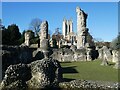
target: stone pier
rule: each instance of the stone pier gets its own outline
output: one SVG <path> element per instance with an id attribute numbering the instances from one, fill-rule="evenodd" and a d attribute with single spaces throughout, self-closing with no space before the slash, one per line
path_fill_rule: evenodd
<path id="1" fill-rule="evenodd" d="M 77 17 L 77 49 L 81 49 L 80 48 L 85 46 L 86 41 L 86 37 L 88 29 L 86 27 L 86 23 L 87 15 L 84 11 L 79 8 L 81 7 L 76 7 Z"/>
<path id="2" fill-rule="evenodd" d="M 40 27 L 40 31 L 39 35 L 40 41 L 40 48 L 45 49 L 47 49 L 48 45 L 48 22 L 47 21 L 43 21 Z"/>
<path id="3" fill-rule="evenodd" d="M 29 46 L 30 44 L 30 40 L 31 32 L 26 32 L 25 35 L 25 42 L 24 42 L 26 46 Z"/>
<path id="4" fill-rule="evenodd" d="M 35 59 L 36 61 L 36 59 L 39 60 L 44 58 L 48 58 L 49 56 L 49 46 L 48 33 L 48 22 L 46 21 L 44 21 L 41 23 L 39 35 L 40 43 L 40 47 L 36 50 L 33 52 L 33 56 Z"/>

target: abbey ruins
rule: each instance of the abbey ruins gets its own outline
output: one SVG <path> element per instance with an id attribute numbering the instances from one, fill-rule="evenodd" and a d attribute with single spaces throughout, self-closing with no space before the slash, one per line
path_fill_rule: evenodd
<path id="1" fill-rule="evenodd" d="M 104 61 L 102 63 L 101 65 L 107 65 L 107 61 L 118 62 L 118 51 L 116 50 L 112 50 L 109 48 L 105 46 L 103 48 L 99 48 L 97 45 L 96 47 L 92 37 L 89 32 L 89 28 L 88 30 L 86 23 L 87 25 L 87 16 L 88 16 L 80 7 L 76 7 L 76 13 L 77 21 L 76 19 L 77 25 L 77 33 L 73 32 L 73 23 L 72 19 L 68 20 L 67 21 L 64 17 L 62 24 L 62 35 L 60 39 L 55 43 L 53 38 L 49 39 L 48 38 L 48 31 L 49 25 L 47 21 L 43 21 L 40 28 L 41 31 L 39 33 L 40 47 L 37 45 L 30 45 L 29 39 L 30 37 L 30 33 L 26 32 L 25 37 L 25 42 L 26 43 L 22 44 L 30 47 L 31 46 L 37 46 L 37 50 L 33 51 L 32 55 L 35 59 L 38 53 L 39 52 L 43 53 L 44 57 L 50 58 L 48 57 L 50 57 L 57 60 L 61 62 L 72 61 L 91 61 L 98 58 Z M 64 46 L 69 46 L 69 48 L 61 48 Z M 41 59 L 41 57 L 37 57 L 37 59 Z M 54 46 L 56 46 L 59 48 L 54 48 Z"/>
<path id="2" fill-rule="evenodd" d="M 56 85 L 57 86 L 59 82 L 60 82 L 62 78 L 61 67 L 59 63 L 59 62 L 63 62 L 84 61 L 91 61 L 96 59 L 100 59 L 102 61 L 101 65 L 108 65 L 108 61 L 114 62 L 115 64 L 113 68 L 120 69 L 120 58 L 119 54 L 120 52 L 117 50 L 112 50 L 106 46 L 104 46 L 101 48 L 95 45 L 91 35 L 90 34 L 86 24 L 87 16 L 88 16 L 80 7 L 76 7 L 76 11 L 77 21 L 76 19 L 77 25 L 77 33 L 73 32 L 73 23 L 72 19 L 68 20 L 67 21 L 64 17 L 62 24 L 62 36 L 59 40 L 55 42 L 53 39 L 49 39 L 48 37 L 49 23 L 48 21 L 43 21 L 40 26 L 39 39 L 39 43 L 34 45 L 30 43 L 31 36 L 31 32 L 26 32 L 25 35 L 25 42 L 19 46 L 2 46 L 3 50 L 2 49 L 3 66 L 3 70 L 7 70 L 3 73 L 4 78 L 0 86 L 0 89 L 4 89 L 17 87 L 25 89 L 24 88 L 24 87 L 29 86 L 33 88 L 38 88 Z M 55 45 L 56 46 L 58 47 L 56 49 Z M 28 77 L 27 79 L 24 77 Z"/>

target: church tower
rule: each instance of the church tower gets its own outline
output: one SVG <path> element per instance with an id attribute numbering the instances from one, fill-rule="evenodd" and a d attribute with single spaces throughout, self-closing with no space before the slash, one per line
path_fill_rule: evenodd
<path id="1" fill-rule="evenodd" d="M 73 32 L 73 23 L 72 19 L 70 20 L 66 20 L 64 17 L 63 22 L 62 30 L 63 34 L 63 37 L 66 38 L 67 36 L 68 35 Z"/>

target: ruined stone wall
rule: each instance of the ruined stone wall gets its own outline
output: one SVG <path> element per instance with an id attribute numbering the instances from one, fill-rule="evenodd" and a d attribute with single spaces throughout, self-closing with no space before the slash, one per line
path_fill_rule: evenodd
<path id="1" fill-rule="evenodd" d="M 71 49 L 61 49 L 57 50 L 53 50 L 53 54 L 49 57 L 53 57 L 51 58 L 56 59 L 61 62 L 67 62 L 80 61 L 86 61 L 86 54 L 84 50 L 75 50 L 75 51 Z"/>
<path id="2" fill-rule="evenodd" d="M 2 70 L 4 76 L 4 73 L 8 66 L 12 64 L 13 66 L 13 64 L 24 63 L 30 63 L 32 60 L 32 52 L 33 50 L 28 48 L 27 46 L 22 47 L 20 46 L 6 46 L 8 45 L 4 46 L 6 45 L 2 46 L 2 51 L 0 51 L 0 55 L 2 58 L 2 68 L 3 72 Z"/>
<path id="3" fill-rule="evenodd" d="M 106 46 L 101 47 L 103 48 L 98 49 L 98 53 L 99 53 L 98 59 L 102 60 L 105 59 L 108 61 L 112 62 L 112 56 L 113 58 L 112 51 Z"/>

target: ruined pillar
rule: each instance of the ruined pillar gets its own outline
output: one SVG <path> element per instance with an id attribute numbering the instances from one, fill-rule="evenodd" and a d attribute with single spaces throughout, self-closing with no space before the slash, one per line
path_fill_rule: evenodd
<path id="1" fill-rule="evenodd" d="M 40 36 L 39 34 L 40 40 L 40 48 L 45 49 L 47 49 L 49 44 L 48 39 L 48 22 L 47 21 L 43 21 L 41 24 L 40 29 Z"/>
<path id="2" fill-rule="evenodd" d="M 78 7 L 76 7 L 77 17 L 77 49 L 81 49 L 80 48 L 85 46 L 86 40 L 86 34 L 87 30 L 86 25 L 87 14 L 82 10 Z"/>
<path id="3" fill-rule="evenodd" d="M 103 59 L 101 65 L 105 65 L 105 66 L 109 65 L 108 61 L 110 61 L 111 54 L 107 46 L 104 46 L 102 47 L 103 51 Z"/>
<path id="4" fill-rule="evenodd" d="M 40 28 L 40 32 L 39 36 L 40 40 L 40 49 L 43 53 L 45 58 L 49 58 L 48 57 L 49 50 L 48 52 L 49 46 L 48 33 L 48 22 L 47 21 L 43 21 L 41 24 Z"/>
<path id="5" fill-rule="evenodd" d="M 113 54 L 112 57 L 112 62 L 116 63 L 118 60 L 118 51 L 117 50 L 113 50 L 112 53 Z"/>
<path id="6" fill-rule="evenodd" d="M 113 68 L 118 69 L 120 69 L 120 48 L 118 51 L 117 49 L 116 55 L 116 59 L 115 64 Z"/>
<path id="7" fill-rule="evenodd" d="M 87 61 L 92 61 L 92 49 L 91 48 L 87 48 L 87 54 L 86 52 L 87 56 Z"/>
<path id="8" fill-rule="evenodd" d="M 30 44 L 31 32 L 25 32 L 25 40 L 24 44 L 27 46 L 30 46 Z"/>

